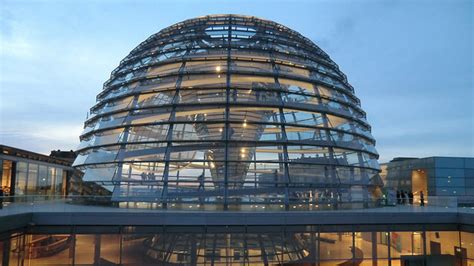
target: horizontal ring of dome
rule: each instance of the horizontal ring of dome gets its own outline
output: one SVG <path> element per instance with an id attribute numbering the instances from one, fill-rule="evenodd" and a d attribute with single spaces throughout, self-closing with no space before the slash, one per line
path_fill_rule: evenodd
<path id="1" fill-rule="evenodd" d="M 191 34 L 191 36 L 180 36 L 180 38 L 171 38 L 167 41 L 162 41 L 158 44 L 154 43 L 149 43 L 146 47 L 142 47 L 141 49 L 134 52 L 127 56 L 125 60 L 121 61 L 120 65 L 125 65 L 130 63 L 130 61 L 136 60 L 137 57 L 142 57 L 148 55 L 152 51 L 149 51 L 152 47 L 168 45 L 181 42 L 184 40 L 186 41 L 185 45 L 186 49 L 192 49 L 195 44 L 191 41 L 198 40 L 203 40 L 202 36 L 203 37 L 207 37 L 212 44 L 223 46 L 220 47 L 224 49 L 230 45 L 225 45 L 217 43 L 217 39 L 213 39 L 203 33 L 204 34 Z M 291 53 L 294 54 L 308 56 L 312 56 L 316 60 L 325 65 L 331 68 L 337 68 L 337 64 L 325 58 L 314 57 L 311 53 L 315 51 L 310 48 L 305 48 L 299 45 L 292 45 L 295 43 L 288 40 L 274 39 L 263 36 L 252 38 L 252 41 L 263 41 L 263 43 L 259 43 L 259 45 L 272 44 L 266 47 L 272 47 L 277 44 L 281 45 L 285 45 L 289 47 L 301 52 L 302 53 Z M 230 44 L 231 47 L 237 44 Z M 201 48 L 211 48 L 209 47 L 198 47 Z M 246 41 L 248 39 L 241 39 Z"/>
<path id="2" fill-rule="evenodd" d="M 214 47 L 193 47 L 190 43 L 191 47 L 184 47 L 161 51 L 152 51 L 145 54 L 141 54 L 134 56 L 125 62 L 121 63 L 117 69 L 112 72 L 112 75 L 116 73 L 125 66 L 130 65 L 137 61 L 141 60 L 147 57 L 179 51 L 196 50 L 202 49 L 213 50 L 225 50 L 230 47 L 232 49 L 238 49 L 243 51 L 248 50 L 260 52 L 270 52 L 277 53 L 299 57 L 304 59 L 308 59 L 315 63 L 324 65 L 337 73 L 340 73 L 343 78 L 343 81 L 345 81 L 345 75 L 342 74 L 338 68 L 339 67 L 327 63 L 319 58 L 311 56 L 311 54 L 302 54 L 290 52 L 285 52 L 278 50 L 273 46 L 266 47 L 265 49 L 258 49 L 258 47 L 242 47 L 241 45 L 237 45 L 231 44 L 230 46 Z"/>
<path id="3" fill-rule="evenodd" d="M 157 144 L 161 143 L 165 144 L 168 142 L 152 142 L 145 143 L 145 142 L 109 144 L 97 146 L 91 146 L 78 151 L 80 155 L 84 155 L 94 151 L 99 150 L 103 148 L 117 148 L 117 150 L 121 148 L 125 148 L 128 146 L 132 146 L 150 144 Z M 332 145 L 328 145 L 310 144 L 306 143 L 306 145 L 316 145 L 315 147 L 331 148 L 336 148 L 342 150 L 346 152 L 356 152 L 367 155 L 375 157 L 379 154 L 377 154 L 366 150 L 356 149 L 351 147 L 347 147 Z M 289 142 L 262 142 L 262 145 L 274 145 L 285 146 L 283 145 L 292 146 L 299 143 Z M 168 141 L 175 143 L 180 143 L 179 147 L 186 147 L 186 143 L 192 143 L 194 142 Z M 284 160 L 276 161 L 278 160 L 256 160 L 259 162 L 285 162 Z M 208 143 L 216 143 L 216 141 L 202 141 L 203 144 Z M 229 143 L 243 143 L 240 141 L 229 141 Z M 250 161 L 248 160 L 239 160 L 238 162 Z M 108 162 L 115 162 L 115 160 L 111 160 Z M 258 146 L 250 146 L 253 147 L 260 147 Z M 291 160 L 286 162 L 293 162 Z M 218 159 L 213 161 L 219 161 Z M 100 163 L 106 163 L 105 161 Z M 303 162 L 297 162 L 300 163 L 305 163 Z M 310 162 L 306 164 L 311 164 Z M 82 165 L 81 163 L 77 165 Z"/>
<path id="4" fill-rule="evenodd" d="M 269 161 L 261 160 L 263 161 L 245 160 L 212 160 L 212 162 L 217 163 L 221 163 L 225 162 L 232 163 L 258 163 L 281 164 L 297 165 L 318 166 L 335 166 L 343 168 L 369 170 L 379 171 L 379 169 L 377 168 L 367 166 L 349 165 L 342 164 L 337 161 L 331 161 L 309 163 L 289 161 Z M 120 160 L 121 163 L 137 164 L 140 163 L 162 163 L 171 162 L 176 163 L 185 162 L 189 162 L 189 160 L 153 160 L 144 160 L 140 161 L 134 160 L 125 160 Z M 78 167 L 97 166 L 102 165 L 115 164 L 120 161 L 107 161 L 99 162 L 95 160 L 91 163 L 82 163 L 73 166 Z M 194 163 L 202 163 L 209 162 L 209 160 L 193 160 Z"/>
<path id="5" fill-rule="evenodd" d="M 370 130 L 370 125 L 366 122 L 354 117 L 350 114 L 334 109 L 332 110 L 326 107 L 322 108 L 321 106 L 317 105 L 312 105 L 311 108 L 303 108 L 301 104 L 299 105 L 291 105 L 267 104 L 255 104 L 235 103 L 231 103 L 227 104 L 217 102 L 219 103 L 208 103 L 205 105 L 198 103 L 189 103 L 173 104 L 159 105 L 159 108 L 153 107 L 153 106 L 142 108 L 131 108 L 114 111 L 113 114 L 120 113 L 126 111 L 126 112 L 142 110 L 157 109 L 164 109 L 169 108 L 174 106 L 185 107 L 197 107 L 196 110 L 203 108 L 204 106 L 217 107 L 222 107 L 226 106 L 233 107 L 271 107 L 276 108 L 283 107 L 293 111 L 297 111 L 316 112 L 320 114 L 327 114 L 334 115 L 340 118 L 344 118 L 350 121 L 355 122 L 364 127 L 368 130 Z M 106 114 L 102 115 L 99 115 L 93 119 L 98 119 L 106 116 Z M 127 116 L 131 114 L 129 113 Z M 289 122 L 285 122 L 289 124 Z"/>
<path id="6" fill-rule="evenodd" d="M 156 61 L 157 65 L 161 65 L 159 63 L 163 62 L 163 64 L 166 64 L 178 62 L 183 62 L 206 61 L 210 61 L 226 59 L 226 57 L 223 53 L 222 58 L 215 59 L 204 57 L 190 57 L 172 58 L 165 60 L 157 62 Z M 341 77 L 334 76 L 330 73 L 324 73 L 319 70 L 319 69 L 312 67 L 309 65 L 305 65 L 305 69 L 310 69 L 320 73 L 323 75 L 328 76 L 328 78 L 334 78 L 334 80 L 339 82 L 344 86 L 340 89 L 347 91 L 353 92 L 353 88 L 345 81 L 340 78 Z M 109 85 L 111 84 L 106 82 L 104 85 L 106 87 L 112 87 Z M 249 60 L 244 60 L 238 59 L 240 60 L 231 59 L 234 61 L 247 61 Z M 221 50 L 223 49 L 218 49 L 211 48 L 207 50 Z M 247 50 L 250 51 L 259 51 L 261 50 L 249 49 Z M 117 77 L 113 77 L 107 82 L 110 82 L 116 78 Z M 238 54 L 233 54 L 235 55 L 231 55 L 231 57 L 238 57 Z M 278 61 L 279 59 L 277 58 L 273 61 Z M 135 69 L 131 70 L 134 71 Z M 243 53 L 242 56 L 244 55 Z"/>
<path id="7" fill-rule="evenodd" d="M 304 139 L 298 140 L 290 139 L 286 138 L 286 139 L 283 138 L 279 140 L 259 140 L 261 141 L 247 139 L 243 140 L 228 140 L 229 143 L 254 144 L 260 143 L 263 145 L 283 145 L 281 144 L 290 145 L 304 145 L 326 147 L 333 147 L 348 150 L 354 151 L 363 152 L 373 155 L 377 155 L 376 151 L 372 151 L 365 149 L 361 143 L 357 148 L 357 145 L 354 145 L 352 141 L 321 140 L 310 140 Z M 160 139 L 145 141 L 122 141 L 118 138 L 112 143 L 106 143 L 87 146 L 83 147 L 79 146 L 76 152 L 84 152 L 85 150 L 98 148 L 103 147 L 117 146 L 124 145 L 142 144 L 163 143 L 171 142 L 182 143 L 194 143 L 198 140 L 169 139 L 171 140 Z M 216 137 L 212 139 L 200 140 L 201 142 L 206 143 L 222 143 L 225 141 Z M 371 142 L 370 145 L 374 145 Z"/>
<path id="8" fill-rule="evenodd" d="M 112 70 L 112 75 L 114 75 L 122 69 L 132 65 L 136 64 L 137 61 L 140 61 L 150 57 L 155 57 L 161 55 L 165 55 L 170 53 L 174 53 L 182 51 L 197 51 L 205 49 L 209 51 L 213 51 L 213 50 L 226 52 L 226 48 L 237 49 L 244 51 L 262 52 L 277 54 L 281 56 L 291 56 L 295 58 L 299 58 L 303 60 L 309 60 L 313 63 L 320 65 L 324 65 L 324 62 L 321 62 L 319 58 L 313 57 L 310 55 L 302 55 L 295 53 L 289 52 L 284 52 L 280 50 L 274 49 L 273 50 L 274 46 L 270 47 L 271 48 L 266 47 L 265 49 L 259 49 L 251 47 L 243 47 L 240 45 L 236 45 L 232 44 L 228 47 L 221 46 L 201 47 L 174 47 L 174 49 L 170 49 L 150 52 L 151 53 L 135 58 L 137 59 L 129 64 L 122 64 L 113 71 Z M 326 65 L 327 68 L 337 73 L 336 77 L 343 78 L 341 79 L 344 83 L 347 79 L 344 73 L 343 73 L 336 67 L 330 65 Z M 171 57 L 165 60 L 177 59 L 181 61 L 188 58 L 192 58 L 200 54 L 192 53 L 188 53 L 188 54 L 175 57 Z M 222 56 L 227 57 L 226 53 L 223 53 Z M 245 54 L 239 53 L 240 56 Z M 231 54 L 231 58 L 232 57 L 236 56 Z M 311 65 L 304 64 L 309 67 Z M 351 84 L 345 84 L 349 86 Z M 277 59 L 281 57 L 276 57 Z"/>
<path id="9" fill-rule="evenodd" d="M 357 103 L 345 101 L 338 97 L 321 94 L 308 93 L 301 91 L 282 90 L 281 88 L 271 88 L 274 87 L 282 87 L 281 82 L 279 86 L 273 85 L 277 83 L 268 83 L 268 87 L 259 87 L 250 89 L 232 84 L 229 87 L 230 90 L 241 90 L 264 91 L 279 93 L 285 93 L 289 95 L 294 95 L 307 96 L 313 98 L 321 98 L 332 102 L 336 102 L 355 109 L 365 116 L 365 113 Z M 139 94 L 144 94 L 161 93 L 173 90 L 176 90 L 175 85 L 167 87 L 163 87 L 158 90 L 145 90 L 137 91 L 129 90 L 129 92 L 124 92 L 104 99 L 96 104 L 92 109 L 94 109 L 101 104 L 128 97 Z M 206 87 L 206 85 L 197 85 L 199 86 L 185 87 L 181 89 L 188 90 L 218 90 L 220 87 Z M 323 86 L 324 89 L 333 90 L 332 88 L 328 88 L 326 84 L 322 84 L 319 82 L 313 82 L 301 81 L 313 86 Z M 201 72 L 192 74 L 188 73 L 185 77 L 190 77 L 194 76 L 197 77 L 209 74 L 209 77 L 215 73 L 206 72 L 206 73 Z M 237 75 L 242 74 L 246 74 L 250 77 L 251 76 L 267 78 L 275 78 L 275 76 L 261 75 L 249 75 L 246 73 L 239 72 Z M 152 80 L 155 78 L 149 77 L 142 77 L 135 81 L 143 81 Z M 285 77 L 280 77 L 286 80 L 298 82 L 299 81 Z M 161 78 L 176 77 L 181 76 L 179 75 L 171 75 Z M 339 93 L 342 91 L 335 90 Z M 349 95 L 345 94 L 343 95 L 347 96 Z M 135 82 L 133 81 L 129 83 Z"/>
<path id="10" fill-rule="evenodd" d="M 340 129 L 329 127 L 319 126 L 301 125 L 284 123 L 272 123 L 268 122 L 264 123 L 253 122 L 250 124 L 256 124 L 272 126 L 290 126 L 296 129 L 301 128 L 301 130 L 307 129 L 312 130 L 327 130 L 345 134 L 349 136 L 353 136 L 359 137 L 364 139 L 374 146 L 375 140 L 372 138 L 370 138 L 366 135 L 356 132 Z M 104 132 L 109 132 L 112 130 L 120 129 L 124 129 L 132 127 L 159 126 L 168 125 L 181 125 L 192 124 L 189 122 L 185 122 L 181 121 L 175 122 L 167 122 L 155 122 L 136 124 L 131 125 L 131 124 L 115 126 L 116 127 L 109 127 L 93 130 L 90 131 L 81 135 L 81 140 L 86 139 L 98 133 L 100 134 L 104 134 Z M 203 122 L 197 124 L 221 124 L 226 122 L 220 121 L 212 121 L 203 123 Z"/>
<path id="11" fill-rule="evenodd" d="M 283 91 L 279 89 L 268 88 L 260 89 L 254 89 L 232 88 L 229 89 L 241 92 L 246 90 L 259 91 L 265 91 L 279 93 L 284 93 L 284 97 L 292 96 L 296 96 L 311 97 L 311 99 L 326 100 L 329 102 L 327 103 L 318 104 L 318 105 L 327 106 L 331 103 L 337 103 L 347 107 L 355 109 L 359 114 L 365 117 L 365 113 L 358 105 L 351 102 L 344 101 L 338 98 L 332 97 L 327 96 L 319 94 L 312 94 L 300 92 L 288 91 Z M 159 91 L 132 91 L 102 100 L 103 101 L 99 102 L 91 108 L 91 112 L 94 116 L 87 120 L 86 123 L 91 120 L 96 118 L 96 115 L 101 114 L 110 114 L 113 112 L 106 112 L 98 113 L 100 109 L 106 107 L 104 106 L 111 103 L 113 104 L 118 101 L 138 95 L 159 94 L 163 94 L 169 92 L 175 92 L 177 88 L 173 87 L 168 88 L 170 89 L 163 89 Z M 202 91 L 217 92 L 225 89 L 211 89 L 203 87 L 193 87 L 192 89 L 186 88 L 183 90 L 190 91 Z M 282 100 L 283 104 L 287 101 Z M 252 101 L 246 101 L 249 102 L 254 102 Z M 157 107 L 159 105 L 154 105 Z M 116 109 L 115 111 L 120 109 Z"/>
<path id="12" fill-rule="evenodd" d="M 272 104 L 278 104 L 282 106 L 292 105 L 292 102 L 286 101 L 282 98 L 290 96 L 297 96 L 310 97 L 311 99 L 326 100 L 329 102 L 314 104 L 311 103 L 299 102 L 303 104 L 318 106 L 322 106 L 326 108 L 338 110 L 336 109 L 338 108 L 330 106 L 331 103 L 336 103 L 348 108 L 352 108 L 357 113 L 359 117 L 365 118 L 365 112 L 357 105 L 337 99 L 323 96 L 291 92 L 292 91 L 283 91 L 279 89 L 260 88 L 256 89 L 231 88 L 232 92 L 237 93 L 241 93 L 249 91 L 256 92 L 271 92 L 279 94 L 284 92 L 284 95 L 279 95 Z M 175 91 L 177 89 L 171 88 L 167 90 L 153 91 L 132 91 L 129 93 L 118 95 L 98 103 L 98 104 L 91 108 L 91 113 L 96 114 L 87 121 L 98 118 L 98 115 L 111 114 L 119 112 L 123 110 L 131 110 L 134 108 L 122 108 L 116 109 L 110 112 L 97 113 L 105 104 L 112 103 L 119 100 L 132 97 L 132 96 L 153 94 L 157 95 Z M 210 93 L 217 92 L 224 89 L 215 88 L 213 89 L 197 87 L 193 87 L 192 89 L 182 89 L 187 92 L 202 91 L 208 90 Z M 259 105 L 263 104 L 252 100 L 241 101 L 237 99 L 237 101 L 229 102 L 233 104 L 250 104 L 255 103 Z M 165 104 L 158 104 L 154 105 L 147 105 L 146 107 L 142 106 L 139 108 L 156 107 L 165 106 Z M 187 104 L 191 104 L 194 102 L 181 102 L 177 105 Z M 226 103 L 223 101 L 216 101 L 213 103 Z M 195 104 L 201 104 L 201 102 L 195 102 Z M 171 106 L 171 103 L 167 104 Z"/>
<path id="13" fill-rule="evenodd" d="M 356 102 L 358 100 L 352 93 L 344 88 L 340 88 L 336 86 L 325 81 L 314 78 L 305 78 L 297 76 L 290 75 L 283 73 L 281 73 L 269 75 L 271 72 L 266 73 L 262 73 L 249 71 L 241 71 L 227 70 L 227 72 L 222 74 L 233 75 L 246 74 L 250 76 L 267 77 L 271 78 L 274 77 L 288 79 L 296 81 L 300 81 L 310 83 L 314 85 L 321 85 L 331 89 L 337 90 L 352 98 L 355 98 Z M 162 78 L 180 76 L 184 75 L 188 76 L 204 74 L 216 74 L 216 72 L 198 72 L 176 73 L 168 73 L 163 75 L 145 76 L 134 78 L 109 86 L 98 96 L 100 100 L 109 92 L 115 89 L 134 82 L 139 81 L 150 80 L 156 78 Z"/>
<path id="14" fill-rule="evenodd" d="M 107 81 L 103 84 L 107 87 L 116 79 L 125 76 L 130 73 L 143 69 L 150 67 L 170 64 L 180 62 L 209 62 L 225 60 L 228 59 L 223 55 L 219 57 L 206 57 L 184 56 L 182 58 L 172 57 L 168 59 L 160 61 L 156 61 L 151 63 L 146 63 L 129 69 L 121 68 L 123 70 L 116 73 Z M 307 64 L 299 66 L 289 62 L 290 61 L 284 61 L 280 58 L 266 59 L 268 60 L 248 59 L 243 56 L 242 58 L 243 54 L 236 54 L 231 56 L 231 62 L 245 62 L 266 63 L 273 64 L 280 66 L 288 67 L 296 69 L 302 69 L 317 72 L 330 78 L 342 83 L 343 85 L 348 86 L 347 82 L 340 77 L 332 73 L 325 70 L 322 70 L 317 67 Z M 220 48 L 215 50 L 221 50 Z"/>

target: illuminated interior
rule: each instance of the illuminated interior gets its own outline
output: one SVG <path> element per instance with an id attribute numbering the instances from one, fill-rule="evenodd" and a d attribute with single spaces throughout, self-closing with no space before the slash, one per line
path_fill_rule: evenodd
<path id="1" fill-rule="evenodd" d="M 120 228 L 116 227 L 108 227 L 105 233 L 97 234 L 97 229 L 86 227 L 76 227 L 73 234 L 70 228 L 59 234 L 60 229 L 54 229 L 55 234 L 45 233 L 51 229 L 39 227 L 28 233 L 19 233 L 8 239 L 0 239 L 0 257 L 8 256 L 9 265 L 236 265 L 379 265 L 424 265 L 419 263 L 424 261 L 429 265 L 474 265 L 474 233 L 460 231 L 373 231 L 369 230 L 353 231 L 330 231 L 314 226 L 292 227 L 249 227 L 237 226 L 229 228 L 217 227 L 173 227 L 148 229 L 130 226 Z"/>

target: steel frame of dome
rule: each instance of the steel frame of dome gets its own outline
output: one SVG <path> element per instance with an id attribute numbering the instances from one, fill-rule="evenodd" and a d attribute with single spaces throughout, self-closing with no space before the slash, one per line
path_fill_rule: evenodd
<path id="1" fill-rule="evenodd" d="M 379 187 L 377 155 L 374 140 L 359 101 L 346 77 L 328 55 L 307 38 L 286 27 L 271 21 L 240 15 L 214 15 L 187 20 L 168 27 L 151 36 L 134 49 L 112 73 L 103 90 L 97 97 L 97 104 L 91 108 L 91 117 L 86 120 L 74 166 L 84 172 L 83 181 L 105 189 L 111 200 L 122 206 L 130 206 L 140 202 L 148 207 L 163 208 L 189 208 L 209 210 L 306 210 L 367 207 L 376 203 L 376 192 Z"/>

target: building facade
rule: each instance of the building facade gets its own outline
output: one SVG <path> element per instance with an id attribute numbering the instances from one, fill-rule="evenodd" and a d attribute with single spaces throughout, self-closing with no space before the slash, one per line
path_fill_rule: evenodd
<path id="1" fill-rule="evenodd" d="M 4 196 L 13 197 L 17 196 L 20 198 L 23 196 L 46 196 L 56 197 L 65 196 L 68 192 L 71 183 L 70 181 L 76 170 L 71 167 L 72 162 L 61 159 L 3 145 L 0 145 L 0 161 L 1 169 L 0 176 L 1 186 Z"/>
<path id="2" fill-rule="evenodd" d="M 387 187 L 397 190 L 412 191 L 416 193 L 423 191 L 424 195 L 433 196 L 440 196 L 444 197 L 449 196 L 457 198 L 458 204 L 463 205 L 474 205 L 474 158 L 452 157 L 429 157 L 425 158 L 397 158 L 386 164 L 386 183 Z"/>

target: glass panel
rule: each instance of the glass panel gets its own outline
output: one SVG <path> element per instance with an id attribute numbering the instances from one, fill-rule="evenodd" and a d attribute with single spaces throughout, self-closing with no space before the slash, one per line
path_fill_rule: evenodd
<path id="1" fill-rule="evenodd" d="M 281 78 L 279 78 L 279 81 L 282 88 L 282 90 L 290 92 L 302 93 L 309 94 L 317 95 L 318 93 L 316 89 L 316 85 L 311 84 L 311 83 L 293 80 Z"/>
<path id="2" fill-rule="evenodd" d="M 76 235 L 75 250 L 75 256 L 74 260 L 76 265 L 93 265 L 95 262 L 94 258 L 95 254 L 95 249 L 97 244 L 100 243 L 100 235 L 84 235 Z"/>
<path id="3" fill-rule="evenodd" d="M 23 162 L 18 162 L 16 166 L 16 178 L 15 191 L 15 195 L 24 195 L 26 194 L 27 176 L 28 172 L 27 171 L 27 163 Z"/>
<path id="4" fill-rule="evenodd" d="M 327 140 L 327 136 L 326 132 L 328 132 L 324 129 L 319 129 L 303 127 L 290 126 L 286 126 L 288 127 L 285 127 L 287 137 L 289 141 L 305 141 L 306 145 L 307 144 L 311 143 L 308 141 L 323 141 Z"/>
<path id="5" fill-rule="evenodd" d="M 118 234 L 101 234 L 103 235 L 99 235 L 100 239 L 100 257 L 101 263 L 99 264 L 106 264 L 104 263 L 119 265 L 120 261 L 120 251 L 121 253 L 120 246 L 121 236 Z"/>
<path id="6" fill-rule="evenodd" d="M 377 237 L 377 232 L 355 232 L 354 237 L 355 235 L 355 257 L 356 259 L 361 258 L 366 258 L 364 259 L 370 258 L 377 257 L 377 251 L 379 247 L 377 246 L 379 246 L 376 241 Z"/>
<path id="7" fill-rule="evenodd" d="M 142 255 L 145 254 L 150 254 L 151 252 L 146 245 L 143 244 L 146 239 L 153 237 L 153 235 L 137 234 L 124 234 L 122 238 L 122 265 L 147 265 L 147 259 L 149 255 Z"/>
<path id="8" fill-rule="evenodd" d="M 12 184 L 11 185 L 12 167 L 12 161 L 11 161 L 0 159 L 0 170 L 0 186 L 3 190 L 4 194 L 4 196 L 10 196 Z"/>
<path id="9" fill-rule="evenodd" d="M 133 98 L 134 97 L 125 97 L 125 98 L 114 100 L 111 101 L 107 103 L 101 108 L 95 112 L 92 113 L 101 114 L 111 112 L 132 107 L 131 105 Z"/>
<path id="10" fill-rule="evenodd" d="M 280 122 L 279 115 L 279 108 L 255 107 L 250 108 L 248 107 L 234 107 L 230 108 L 229 115 L 229 121 L 235 121 L 241 123 L 243 127 L 247 123 L 253 122 L 260 123 L 264 123 L 268 121 L 271 122 Z"/>
<path id="11" fill-rule="evenodd" d="M 161 141 L 165 141 L 168 133 L 169 128 L 169 124 L 163 124 L 159 125 L 147 125 L 131 127 L 128 132 L 128 137 L 126 141 L 129 143 L 132 142 L 142 142 Z"/>
<path id="12" fill-rule="evenodd" d="M 192 61 L 186 62 L 185 72 L 213 72 L 217 74 L 219 74 L 226 73 L 227 69 L 227 61 L 221 60 L 213 61 Z"/>
<path id="13" fill-rule="evenodd" d="M 175 121 L 186 122 L 190 123 L 192 122 L 196 122 L 215 121 L 213 122 L 222 121 L 222 123 L 225 119 L 225 108 L 223 107 L 186 107 L 181 107 L 176 109 L 175 116 Z"/>
<path id="14" fill-rule="evenodd" d="M 132 126 L 133 125 L 135 125 L 149 123 L 154 123 L 165 122 L 169 121 L 171 110 L 170 108 L 166 108 L 160 109 L 162 108 L 158 109 L 148 109 L 138 110 L 133 113 L 131 118 L 130 118 Z"/>
<path id="15" fill-rule="evenodd" d="M 226 87 L 226 76 L 227 76 L 224 72 L 223 74 L 205 75 L 184 75 L 181 84 L 182 89 L 183 88 L 204 87 L 208 87 L 219 88 Z"/>
<path id="16" fill-rule="evenodd" d="M 274 78 L 270 77 L 251 76 L 239 75 L 232 75 L 231 78 L 232 86 L 239 88 L 249 89 L 258 88 L 277 88 L 275 82 Z"/>
<path id="17" fill-rule="evenodd" d="M 65 194 L 63 190 L 63 175 L 65 172 L 60 168 L 56 168 L 55 186 L 55 194 L 57 195 L 61 195 Z"/>
<path id="18" fill-rule="evenodd" d="M 422 232 L 390 232 L 391 244 L 391 250 L 390 250 L 392 258 L 399 258 L 405 256 L 419 255 L 423 255 L 423 243 Z"/>
<path id="19" fill-rule="evenodd" d="M 242 61 L 232 61 L 232 63 L 231 70 L 236 71 L 242 71 L 249 72 L 247 71 L 258 72 L 271 73 L 273 72 L 271 63 L 256 62 Z"/>
<path id="20" fill-rule="evenodd" d="M 192 89 L 181 89 L 179 93 L 180 93 L 180 103 L 215 103 L 219 102 L 224 103 L 226 102 L 226 89 L 208 89 L 204 90 Z"/>
<path id="21" fill-rule="evenodd" d="M 163 65 L 153 66 L 149 67 L 144 75 L 148 76 L 149 77 L 157 75 L 157 76 L 170 74 L 171 73 L 178 73 L 180 66 L 181 68 L 182 63 L 173 63 L 169 64 L 165 64 Z"/>
<path id="22" fill-rule="evenodd" d="M 461 242 L 462 248 L 465 248 L 466 250 L 466 257 L 474 260 L 474 233 L 468 232 L 461 232 Z"/>
<path id="23" fill-rule="evenodd" d="M 284 113 L 285 119 L 287 123 L 300 125 L 319 126 L 323 126 L 324 124 L 322 115 L 319 113 L 314 112 L 300 111 L 289 109 L 284 109 Z"/>
<path id="24" fill-rule="evenodd" d="M 29 195 L 33 195 L 37 194 L 38 188 L 38 166 L 39 165 L 30 163 L 28 167 L 28 175 L 27 194 Z"/>
<path id="25" fill-rule="evenodd" d="M 284 74 L 292 75 L 292 76 L 304 78 L 309 78 L 310 76 L 310 71 L 306 69 L 292 66 L 284 65 L 277 65 L 277 67 L 279 71 L 279 73 Z"/>
<path id="26" fill-rule="evenodd" d="M 320 255 L 321 260 L 333 260 L 337 259 L 346 260 L 352 260 L 352 245 L 353 247 L 352 238 L 352 232 L 340 232 L 338 233 L 321 233 L 319 238 L 320 242 Z"/>
<path id="27" fill-rule="evenodd" d="M 158 106 L 162 105 L 171 104 L 174 96 L 175 94 L 175 90 L 170 90 L 172 91 L 165 91 L 161 92 L 153 93 L 140 94 L 138 97 L 137 104 L 136 106 L 140 108 L 152 106 Z"/>
<path id="28" fill-rule="evenodd" d="M 281 102 L 279 92 L 270 90 L 268 88 L 255 86 L 251 89 L 231 89 L 229 98 L 230 102 L 245 103 L 256 103 L 263 104 L 267 103 L 276 104 L 280 104 Z"/>
<path id="29" fill-rule="evenodd" d="M 430 231 L 426 233 L 426 242 L 427 254 L 436 255 L 446 254 L 455 255 L 455 249 L 460 246 L 459 232 L 455 231 Z"/>
<path id="30" fill-rule="evenodd" d="M 38 184 L 38 194 L 45 195 L 47 195 L 49 187 L 50 187 L 50 180 L 48 174 L 48 170 L 47 166 L 41 165 L 39 165 Z"/>

